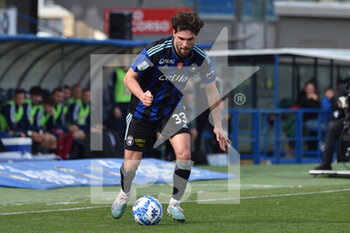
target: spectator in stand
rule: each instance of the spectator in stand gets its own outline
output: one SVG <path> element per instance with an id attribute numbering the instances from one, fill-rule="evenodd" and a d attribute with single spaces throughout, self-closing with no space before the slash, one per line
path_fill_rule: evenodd
<path id="1" fill-rule="evenodd" d="M 314 82 L 311 80 L 306 83 L 303 90 L 301 92 L 298 97 L 297 104 L 299 108 L 316 109 L 320 109 L 321 107 L 318 91 Z M 307 130 L 306 134 L 310 136 L 315 136 L 317 133 L 313 130 L 317 129 L 318 121 L 318 114 L 316 113 L 307 113 L 303 115 L 303 120 L 306 131 Z M 318 142 L 316 141 L 310 141 L 306 144 L 308 144 L 308 150 L 317 150 Z"/>
<path id="2" fill-rule="evenodd" d="M 32 86 L 29 92 L 29 99 L 25 99 L 25 103 L 29 105 L 30 109 L 30 122 L 32 126 L 34 126 L 34 122 L 38 122 L 39 120 L 34 121 L 36 120 L 33 118 L 38 117 L 40 117 L 42 114 L 43 109 L 41 104 L 42 100 L 43 90 L 38 86 Z"/>
<path id="3" fill-rule="evenodd" d="M 90 124 L 90 104 L 91 96 L 90 89 L 84 89 L 83 91 L 82 100 L 81 104 L 77 103 L 74 104 L 73 113 L 72 117 L 71 124 L 69 127 L 69 131 L 74 133 L 77 134 L 79 133 L 79 139 L 85 139 L 85 135 L 86 134 L 82 135 L 83 131 L 85 131 L 89 130 Z"/>
<path id="4" fill-rule="evenodd" d="M 44 93 L 44 90 L 38 86 L 33 86 L 29 92 L 29 99 L 25 99 L 25 103 L 30 107 L 30 118 L 31 130 L 26 134 L 29 134 L 35 143 L 33 143 L 32 150 L 33 153 L 43 152 L 41 148 L 50 151 L 56 149 L 56 140 L 54 136 L 43 131 L 40 124 L 42 116 L 43 116 L 42 97 Z"/>
<path id="5" fill-rule="evenodd" d="M 335 95 L 335 93 L 333 89 L 331 88 L 326 88 L 324 92 L 324 96 L 321 100 L 321 107 L 325 112 L 321 114 L 321 119 L 320 117 L 321 123 L 321 127 L 324 132 L 326 132 L 328 129 L 328 124 L 329 122 L 332 118 L 332 102 Z"/>
<path id="6" fill-rule="evenodd" d="M 36 123 L 37 126 L 38 124 L 40 128 L 47 131 L 52 131 L 56 128 L 55 123 L 54 115 L 54 111 L 56 104 L 56 102 L 52 96 L 46 96 L 44 99 L 42 104 L 43 108 L 43 113 L 41 117 L 39 122 Z"/>
<path id="7" fill-rule="evenodd" d="M 15 137 L 27 137 L 27 132 L 30 128 L 30 109 L 28 105 L 24 103 L 25 101 L 25 91 L 22 89 L 17 89 L 14 93 L 13 99 L 6 102 L 2 105 L 0 118 L 1 126 L 2 131 L 4 131 Z"/>
<path id="8" fill-rule="evenodd" d="M 82 94 L 81 87 L 78 85 L 74 85 L 72 88 L 72 93 L 74 101 L 73 102 L 69 107 L 69 108 L 67 116 L 67 125 L 69 130 L 73 135 L 74 139 L 78 139 L 83 140 L 87 137 L 85 133 L 82 129 L 86 122 L 90 114 L 90 92 L 89 88 L 84 90 L 85 95 L 84 98 L 87 104 L 84 104 L 82 100 Z M 88 128 L 87 126 L 84 127 Z M 80 125 L 81 127 L 78 126 Z"/>
<path id="9" fill-rule="evenodd" d="M 55 102 L 55 106 L 53 110 L 53 115 L 54 129 L 62 129 L 64 130 L 66 126 L 64 119 L 63 100 L 63 93 L 62 89 L 58 87 L 59 88 L 55 88 L 52 92 L 52 98 L 53 98 Z"/>
<path id="10" fill-rule="evenodd" d="M 72 100 L 71 94 L 71 90 L 69 86 L 68 85 L 64 85 L 64 102 L 68 102 Z"/>
<path id="11" fill-rule="evenodd" d="M 55 148 L 55 144 L 51 143 L 52 139 L 49 135 L 43 134 L 37 131 L 31 126 L 30 121 L 30 106 L 25 103 L 25 91 L 22 89 L 17 89 L 14 94 L 13 99 L 4 104 L 1 109 L 1 123 L 2 131 L 6 132 L 10 135 L 14 137 L 31 137 L 34 143 L 35 143 L 42 147 L 42 148 L 50 150 Z"/>
<path id="12" fill-rule="evenodd" d="M 64 114 L 63 101 L 64 100 L 63 93 L 62 89 L 58 87 L 59 88 L 55 88 L 52 92 L 52 98 L 53 98 L 55 102 L 55 106 L 53 110 L 53 113 L 52 118 L 53 122 L 52 131 L 58 135 L 57 146 L 57 151 L 56 153 L 63 159 L 68 159 L 69 157 L 69 153 L 71 148 L 72 142 L 74 135 L 68 131 L 68 129 L 64 118 Z"/>
<path id="13" fill-rule="evenodd" d="M 76 105 L 81 105 L 82 103 L 82 99 L 81 101 L 82 95 L 82 90 L 79 84 L 74 84 L 72 88 L 72 98 L 71 103 L 68 108 L 67 114 L 66 114 L 65 118 L 67 126 L 70 126 L 72 123 L 73 119 L 74 109 Z"/>
<path id="14" fill-rule="evenodd" d="M 131 97 L 131 93 L 125 85 L 123 81 L 126 73 L 126 67 L 119 67 L 114 70 L 111 76 L 109 87 L 110 97 L 112 104 L 112 106 L 108 125 L 119 134 L 123 138 L 124 131 L 125 119 L 127 115 L 129 104 Z"/>
<path id="15" fill-rule="evenodd" d="M 42 111 L 38 111 L 35 115 L 31 134 L 34 141 L 36 141 L 43 148 L 50 151 L 55 151 L 57 148 L 57 141 L 56 137 L 60 136 L 54 132 L 55 125 L 54 124 L 54 112 L 55 104 L 56 104 L 54 100 L 51 96 L 46 96 L 42 104 Z"/>
<path id="16" fill-rule="evenodd" d="M 321 107 L 319 97 L 318 91 L 314 82 L 312 81 L 308 81 L 305 85 L 303 90 L 301 92 L 298 97 L 297 103 L 300 108 L 319 108 Z M 303 117 L 309 119 L 313 118 L 314 114 L 312 115 L 307 114 L 307 117 Z"/>
<path id="17" fill-rule="evenodd" d="M 64 85 L 64 116 L 66 117 L 70 105 L 73 104 L 74 101 L 72 97 L 71 96 L 71 89 L 68 87 L 70 86 Z"/>

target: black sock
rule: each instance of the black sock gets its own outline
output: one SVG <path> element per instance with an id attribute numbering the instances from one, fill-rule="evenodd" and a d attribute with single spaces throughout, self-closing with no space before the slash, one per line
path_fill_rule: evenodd
<path id="1" fill-rule="evenodd" d="M 131 188 L 131 185 L 134 178 L 136 172 L 128 173 L 125 172 L 124 167 L 124 163 L 123 163 L 120 169 L 121 179 L 121 184 L 122 190 L 126 193 L 130 192 Z"/>
<path id="2" fill-rule="evenodd" d="M 190 169 L 182 169 L 177 166 L 179 165 L 176 165 L 175 170 L 173 177 L 173 192 L 172 197 L 177 200 L 180 200 L 184 193 L 190 176 L 191 171 L 191 167 L 188 168 Z"/>

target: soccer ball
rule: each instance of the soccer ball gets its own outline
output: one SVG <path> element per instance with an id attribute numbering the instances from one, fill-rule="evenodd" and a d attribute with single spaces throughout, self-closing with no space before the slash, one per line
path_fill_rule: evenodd
<path id="1" fill-rule="evenodd" d="M 142 225 L 154 225 L 158 224 L 161 220 L 162 219 L 163 211 L 161 203 L 156 199 L 150 196 L 145 196 L 138 199 L 133 206 L 132 212 L 134 220 L 138 223 Z"/>

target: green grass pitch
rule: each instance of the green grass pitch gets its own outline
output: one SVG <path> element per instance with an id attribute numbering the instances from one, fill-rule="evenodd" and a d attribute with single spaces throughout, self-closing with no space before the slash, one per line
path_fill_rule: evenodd
<path id="1" fill-rule="evenodd" d="M 240 167 L 241 172 L 240 185 L 240 204 L 199 204 L 195 201 L 198 193 L 227 191 L 227 180 L 201 181 L 191 182 L 192 195 L 181 205 L 188 220 L 184 223 L 176 223 L 164 214 L 160 224 L 153 226 L 141 226 L 134 222 L 131 212 L 131 204 L 127 209 L 123 217 L 118 220 L 113 219 L 110 213 L 111 199 L 101 197 L 101 203 L 91 203 L 91 189 L 87 187 L 81 187 L 50 190 L 32 190 L 9 188 L 0 188 L 0 232 L 143 232 L 174 232 L 178 233 L 189 232 L 256 232 L 260 233 L 269 232 L 318 232 L 350 232 L 350 178 L 343 178 L 315 177 L 308 175 L 308 171 L 313 168 L 315 164 L 306 165 L 245 165 Z M 171 185 L 158 184 L 138 188 L 138 195 L 152 195 L 157 196 L 160 192 L 171 193 Z M 104 187 L 103 192 L 115 194 L 119 191 L 120 187 Z M 219 171 L 225 171 L 226 167 L 201 167 Z M 334 169 L 346 169 L 342 164 L 334 165 Z M 163 203 L 163 209 L 166 210 L 167 204 Z"/>

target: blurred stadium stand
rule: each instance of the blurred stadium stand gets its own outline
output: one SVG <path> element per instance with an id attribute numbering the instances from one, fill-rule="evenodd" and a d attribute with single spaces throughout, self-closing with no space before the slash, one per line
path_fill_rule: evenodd
<path id="1" fill-rule="evenodd" d="M 106 40 L 102 41 L 85 39 L 46 38 L 29 35 L 20 35 L 16 36 L 0 36 L 0 63 L 2 64 L 0 68 L 0 86 L 6 89 L 14 87 L 19 88 L 27 88 L 34 85 L 41 85 L 41 87 L 50 89 L 64 84 L 69 85 L 80 83 L 84 86 L 88 84 L 90 77 L 90 54 L 117 54 L 127 48 L 136 48 L 145 46 L 150 41 L 136 41 Z"/>
<path id="2" fill-rule="evenodd" d="M 64 84 L 70 86 L 79 83 L 83 86 L 88 86 L 90 78 L 90 54 L 117 54 L 128 49 L 133 49 L 142 48 L 151 41 L 133 41 L 113 39 L 109 40 L 99 40 L 52 37 L 37 37 L 32 35 L 0 36 L 0 86 L 6 89 L 15 87 L 28 89 L 28 87 L 35 85 L 39 85 L 43 88 L 53 89 L 53 88 Z M 212 45 L 208 43 L 200 45 L 206 49 Z"/>

